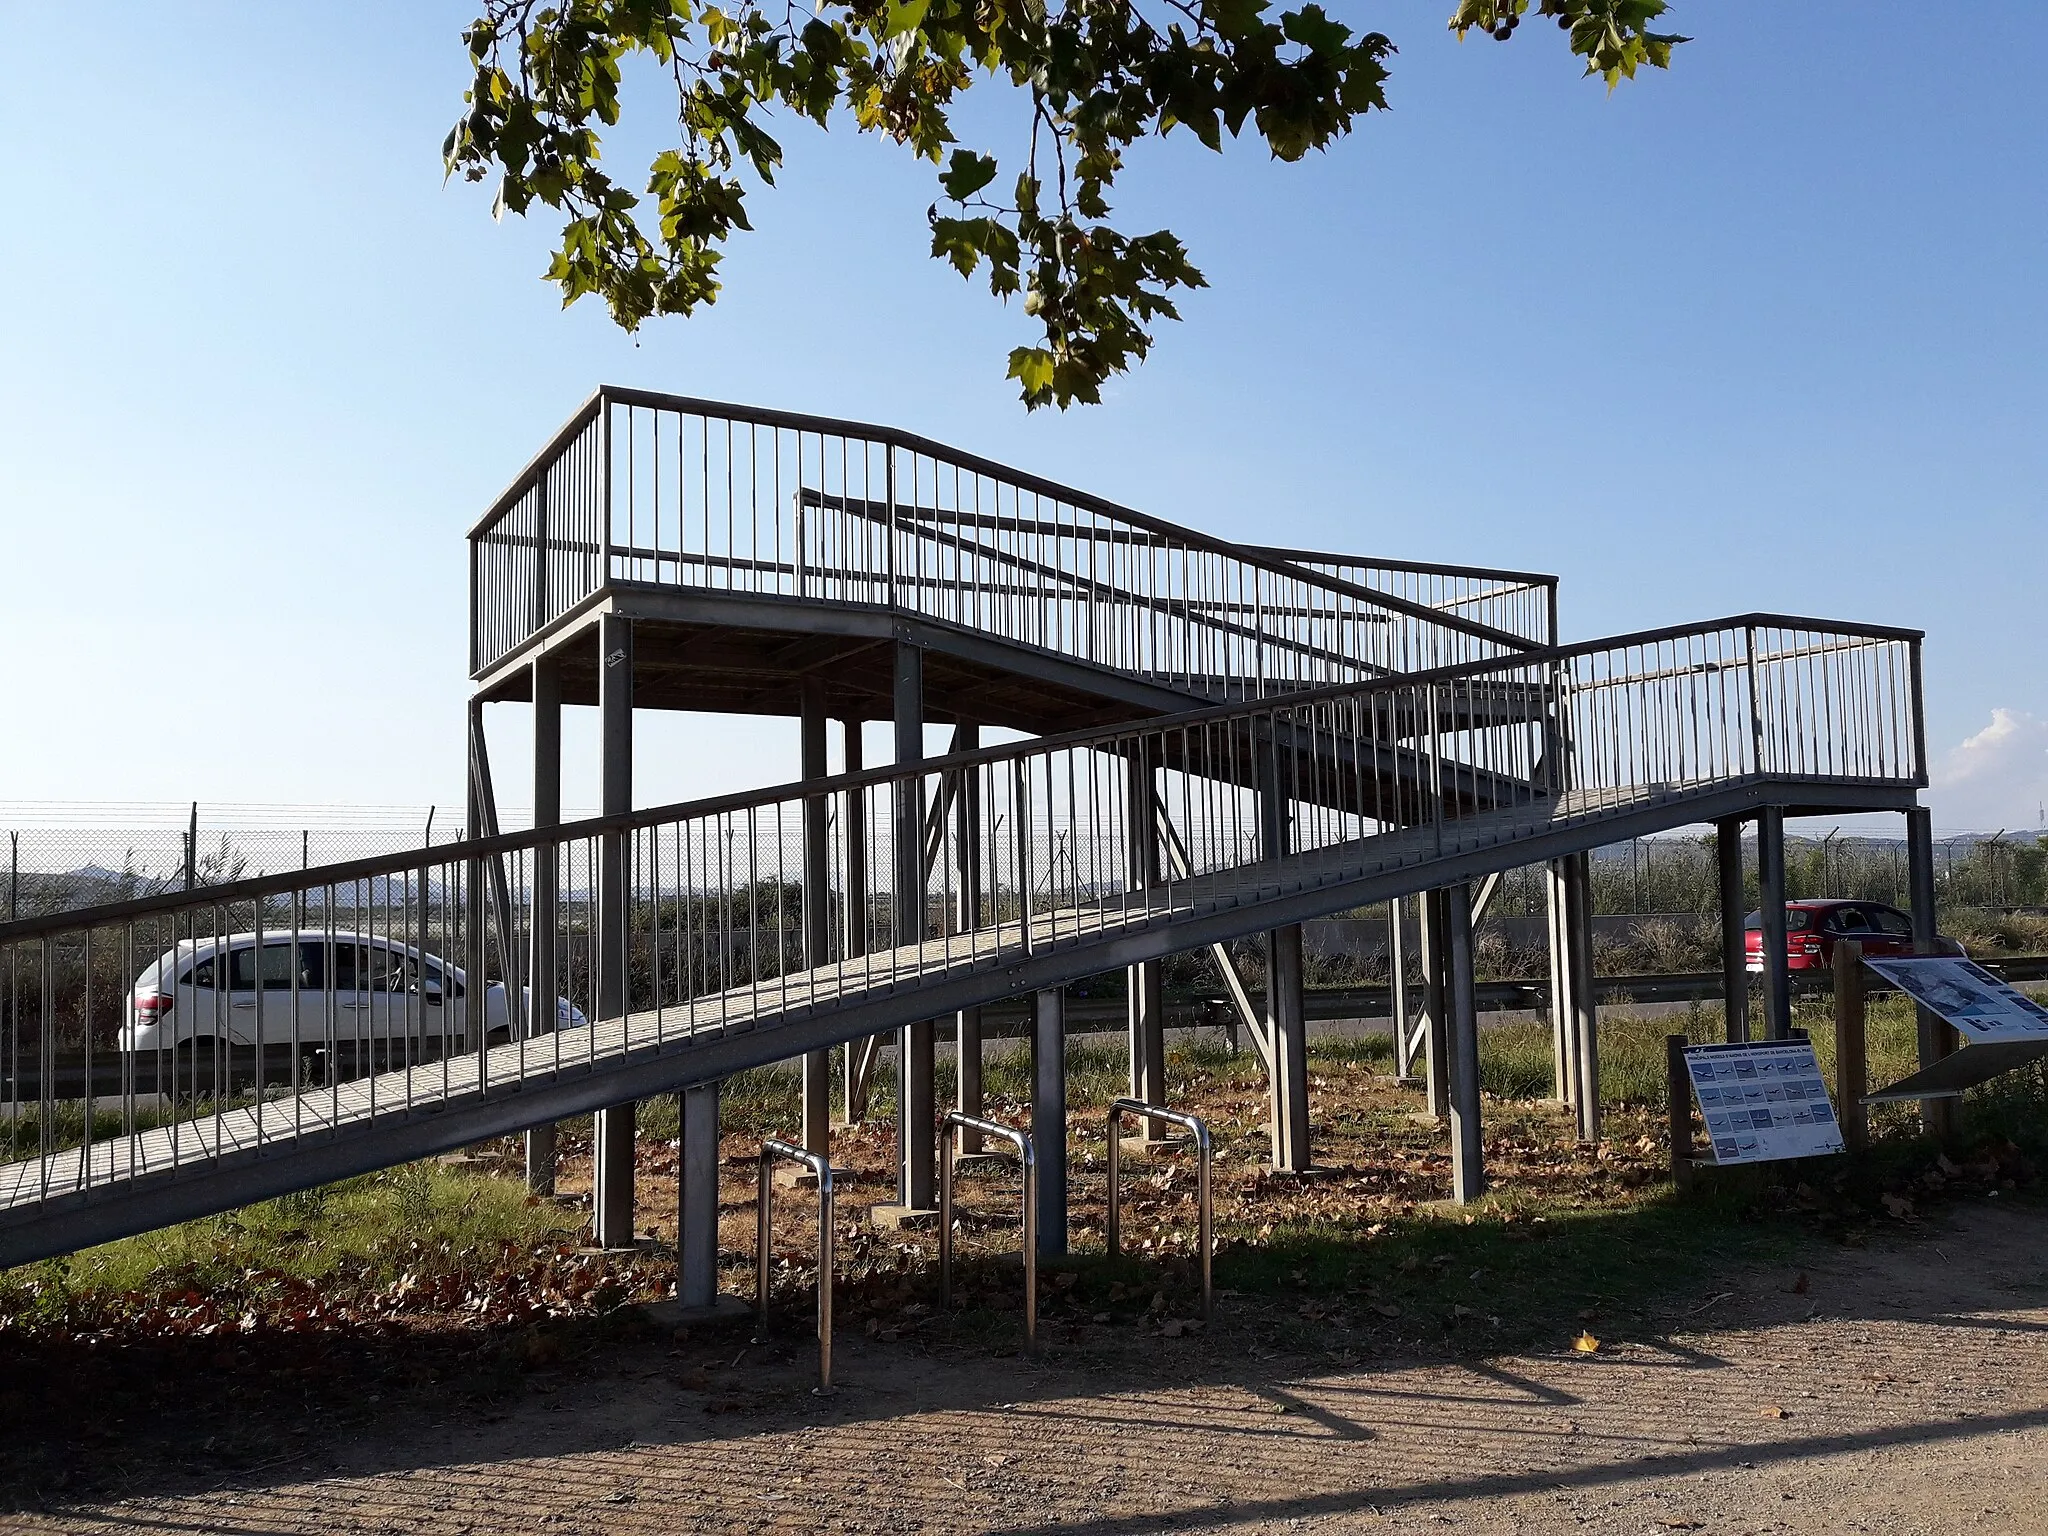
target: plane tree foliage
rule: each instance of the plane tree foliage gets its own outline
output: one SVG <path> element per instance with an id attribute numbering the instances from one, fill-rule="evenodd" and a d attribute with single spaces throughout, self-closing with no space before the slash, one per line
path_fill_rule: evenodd
<path id="1" fill-rule="evenodd" d="M 1178 318 L 1174 296 L 1205 281 L 1171 230 L 1130 234 L 1111 221 L 1111 196 L 1132 145 L 1182 130 L 1216 152 L 1229 140 L 1254 139 L 1284 163 L 1328 147 L 1370 113 L 1385 110 L 1394 42 L 1313 2 L 1282 10 L 1263 0 L 740 0 L 481 0 L 481 14 L 463 33 L 474 77 L 443 150 L 449 174 L 496 185 L 495 212 L 525 215 L 538 203 L 563 220 L 547 274 L 568 303 L 595 294 L 628 331 L 657 315 L 689 315 L 718 297 L 721 255 L 735 232 L 747 230 L 749 191 L 773 186 L 785 152 L 772 129 L 778 117 L 884 135 L 935 167 L 938 195 L 928 212 L 932 253 L 1003 301 L 1016 298 L 1042 334 L 1009 353 L 1008 368 L 1028 406 L 1097 401 L 1102 384 L 1146 356 L 1156 322 Z M 1681 37 L 1656 31 L 1665 0 L 1455 0 L 1451 30 L 1510 41 L 1525 19 L 1552 21 L 1566 49 L 1611 89 L 1644 66 L 1665 67 Z M 619 124 L 628 69 L 636 98 L 651 85 L 676 118 L 644 173 L 621 179 L 600 159 L 605 135 Z M 1011 88 L 1013 142 L 976 146 L 956 139 L 953 112 L 966 91 L 1000 82 Z M 1365 7 L 1331 0 L 1338 13 Z"/>

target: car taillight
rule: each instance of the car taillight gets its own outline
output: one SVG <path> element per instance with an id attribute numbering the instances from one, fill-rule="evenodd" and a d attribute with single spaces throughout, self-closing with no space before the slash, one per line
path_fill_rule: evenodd
<path id="1" fill-rule="evenodd" d="M 1806 954 L 1818 954 L 1821 949 L 1819 939 L 1812 937 L 1808 937 L 1800 941 L 1800 946 Z"/>
<path id="2" fill-rule="evenodd" d="M 133 1001 L 135 1022 L 139 1025 L 156 1023 L 173 1008 L 173 997 L 160 993 L 136 994 Z"/>

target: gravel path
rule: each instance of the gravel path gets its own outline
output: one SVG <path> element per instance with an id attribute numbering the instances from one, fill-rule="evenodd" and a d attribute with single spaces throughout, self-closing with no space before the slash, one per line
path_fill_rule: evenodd
<path id="1" fill-rule="evenodd" d="M 1214 1336 L 1129 1343 L 1116 1352 L 1066 1344 L 1050 1367 L 1007 1358 L 929 1359 L 910 1345 L 843 1339 L 838 1393 L 820 1400 L 803 1387 L 809 1361 L 795 1354 L 757 1364 L 739 1336 L 620 1348 L 488 1418 L 408 1419 L 221 1486 L 135 1490 L 122 1502 L 0 1516 L 9 1531 L 301 1533 L 938 1531 L 1127 1533 L 1332 1531 L 1615 1532 L 2048 1532 L 2048 1211 L 1991 1200 L 1952 1210 L 1920 1234 L 1866 1249 L 1831 1248 L 1810 1256 L 1803 1288 L 1791 1272 L 1758 1272 L 1693 1295 L 1669 1317 L 1595 1353 L 1343 1367 L 1296 1357 L 1249 1358 L 1225 1308 Z"/>

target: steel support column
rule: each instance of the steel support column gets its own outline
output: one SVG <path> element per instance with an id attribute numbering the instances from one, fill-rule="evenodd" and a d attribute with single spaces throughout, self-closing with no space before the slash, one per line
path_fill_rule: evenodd
<path id="1" fill-rule="evenodd" d="M 843 793 L 840 810 L 841 841 L 845 860 L 841 947 L 843 960 L 867 954 L 870 888 L 868 873 L 866 799 L 859 790 Z M 857 1124 L 865 1118 L 872 1067 L 880 1044 L 875 1036 L 848 1041 L 844 1049 L 843 1109 L 847 1124 Z M 862 722 L 858 718 L 843 721 L 843 772 L 858 773 L 863 765 Z"/>
<path id="2" fill-rule="evenodd" d="M 1573 1096 L 1580 1140 L 1591 1143 L 1600 1139 L 1601 1123 L 1598 1011 L 1595 987 L 1592 942 L 1592 897 L 1589 854 L 1581 853 L 1566 858 L 1566 943 L 1572 1004 L 1572 1040 Z"/>
<path id="3" fill-rule="evenodd" d="M 1576 1004 L 1573 991 L 1574 965 L 1571 946 L 1570 907 L 1567 860 L 1550 860 L 1544 865 L 1554 1074 L 1554 1099 L 1562 1105 L 1572 1106 L 1577 1100 L 1576 1034 Z"/>
<path id="4" fill-rule="evenodd" d="M 719 1133 L 719 1083 L 713 1082 L 686 1088 L 680 1095 L 678 1194 L 679 1303 L 686 1309 L 712 1306 L 718 1295 Z"/>
<path id="5" fill-rule="evenodd" d="M 1272 1162 L 1276 1169 L 1304 1171 L 1311 1166 L 1300 926 L 1296 924 L 1267 933 L 1267 1030 L 1272 1056 L 1269 1084 L 1269 1125 Z M 1257 763 L 1261 857 L 1269 861 L 1284 858 L 1291 849 L 1291 798 L 1275 741 L 1261 741 Z"/>
<path id="6" fill-rule="evenodd" d="M 1034 994 L 1032 1049 L 1034 1087 L 1031 1116 L 1032 1145 L 1037 1166 L 1037 1244 L 1041 1258 L 1064 1257 L 1068 1247 L 1067 1182 L 1067 1137 L 1064 996 L 1060 988 L 1046 988 Z"/>
<path id="7" fill-rule="evenodd" d="M 555 847 L 540 844 L 533 853 L 529 970 L 531 990 L 530 1035 L 552 1032 L 557 1026 L 556 1003 L 559 993 L 557 954 L 558 902 L 558 857 Z M 535 828 L 558 826 L 561 818 L 562 716 L 560 665 L 553 653 L 543 652 L 530 666 L 533 709 L 533 758 L 532 793 Z M 547 1123 L 526 1131 L 526 1172 L 529 1192 L 551 1196 L 555 1190 L 557 1162 L 557 1128 Z"/>
<path id="8" fill-rule="evenodd" d="M 1130 1097 L 1146 1104 L 1166 1103 L 1163 962 L 1151 959 L 1126 968 Z M 1134 893 L 1157 887 L 1163 877 L 1160 854 L 1156 786 L 1156 755 L 1149 740 L 1126 756 L 1126 877 Z M 1143 1120 L 1141 1132 L 1147 1141 L 1163 1140 L 1168 1130 L 1166 1121 Z"/>
<path id="9" fill-rule="evenodd" d="M 815 968 L 827 964 L 831 957 L 831 887 L 828 836 L 829 803 L 826 794 L 806 798 L 802 811 L 802 926 L 806 966 Z M 830 1159 L 830 1050 L 809 1051 L 802 1059 L 802 1137 L 805 1150 Z M 823 685 L 817 678 L 804 678 L 800 689 L 800 776 L 807 781 L 827 777 L 827 726 Z"/>
<path id="10" fill-rule="evenodd" d="M 1733 1043 L 1749 1039 L 1745 914 L 1746 908 L 1742 847 L 1742 819 L 1730 817 L 1716 823 L 1716 847 L 1719 896 L 1721 961 L 1724 993 L 1725 1040 Z"/>
<path id="11" fill-rule="evenodd" d="M 971 932 L 980 925 L 983 870 L 981 835 L 981 778 L 970 771 L 963 775 L 954 795 L 955 839 L 955 885 L 952 930 L 956 933 Z M 963 1114 L 977 1118 L 984 1116 L 982 1010 L 976 1006 L 956 1013 L 956 1107 Z M 980 726 L 965 721 L 956 726 L 953 744 L 954 751 L 976 751 L 980 745 Z M 983 1150 L 983 1133 L 963 1126 L 958 1133 L 957 1147 L 965 1155 Z"/>
<path id="12" fill-rule="evenodd" d="M 1419 945 L 1423 985 L 1422 1008 L 1428 1111 L 1440 1121 L 1448 1120 L 1450 1109 L 1448 1076 L 1447 1007 L 1447 966 L 1444 895 L 1440 889 L 1421 893 L 1418 903 L 1420 916 Z"/>
<path id="13" fill-rule="evenodd" d="M 1791 1031 L 1791 999 L 1787 949 L 1784 814 L 1782 807 L 1766 806 L 1759 811 L 1757 821 L 1761 939 L 1764 976 L 1763 997 L 1763 1037 L 1772 1040 L 1787 1039 Z"/>
<path id="14" fill-rule="evenodd" d="M 631 620 L 605 614 L 599 624 L 600 663 L 599 676 L 601 812 L 609 816 L 632 810 L 633 690 L 634 650 Z M 633 1241 L 636 1106 L 627 1103 L 598 1110 L 593 1131 L 593 1236 L 598 1247 L 629 1248 Z M 622 1018 L 627 1010 L 627 936 L 631 850 L 623 833 L 601 835 L 598 878 L 597 1021 Z"/>
<path id="15" fill-rule="evenodd" d="M 1450 1111 L 1453 1199 L 1462 1204 L 1478 1198 L 1485 1188 L 1480 1112 L 1480 1087 L 1470 887 L 1461 882 L 1445 890 L 1445 932 L 1448 967 L 1447 999 L 1449 1015 Z"/>
<path id="16" fill-rule="evenodd" d="M 1404 917 L 1405 898 L 1396 897 L 1388 902 L 1389 933 L 1388 943 L 1390 990 L 1390 1018 L 1393 1027 L 1395 1075 L 1405 1081 L 1413 1076 L 1412 1036 L 1410 1031 Z"/>
<path id="17" fill-rule="evenodd" d="M 1908 893 L 1915 954 L 1938 954 L 1937 904 L 1931 818 L 1927 808 L 1918 806 L 1906 813 L 1908 840 Z M 1928 1068 L 1958 1048 L 1957 1032 L 1944 1020 L 1925 1007 L 1916 1007 L 1916 1030 L 1919 1065 Z M 1922 1101 L 1923 1129 L 1929 1134 L 1948 1141 L 1955 1133 L 1955 1099 L 1931 1099 Z"/>
<path id="18" fill-rule="evenodd" d="M 935 1209 L 935 1070 L 933 1022 L 924 1019 L 899 1030 L 897 1059 L 898 1085 L 897 1143 L 900 1205 L 911 1212 Z M 893 821 L 895 944 L 917 943 L 924 936 L 927 920 L 925 872 L 923 862 L 923 790 L 920 778 L 908 777 L 897 784 Z M 901 640 L 895 644 L 894 691 L 895 762 L 900 766 L 921 761 L 924 755 L 923 650 Z"/>
<path id="19" fill-rule="evenodd" d="M 1268 982 L 1267 1016 L 1273 1056 L 1270 1102 L 1270 1142 L 1273 1168 L 1283 1172 L 1306 1172 L 1311 1165 L 1301 926 L 1295 923 L 1267 934 Z"/>

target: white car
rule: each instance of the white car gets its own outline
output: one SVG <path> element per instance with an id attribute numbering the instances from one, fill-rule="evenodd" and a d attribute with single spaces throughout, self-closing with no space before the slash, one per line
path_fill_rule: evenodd
<path id="1" fill-rule="evenodd" d="M 334 1042 L 437 1038 L 446 1043 L 465 1037 L 469 1005 L 464 971 L 427 952 L 385 937 L 348 933 L 298 938 L 264 935 L 259 956 L 256 935 L 248 933 L 181 943 L 144 970 L 135 982 L 118 1045 L 126 1052 L 149 1052 L 195 1041 L 251 1045 L 264 1044 L 297 1043 L 307 1051 Z M 486 990 L 485 1015 L 492 1045 L 510 1038 L 505 987 L 494 981 Z M 566 999 L 557 999 L 556 1018 L 536 1032 L 585 1026 L 587 1018 Z M 295 1031 L 292 1007 L 295 978 L 298 1010 Z"/>

